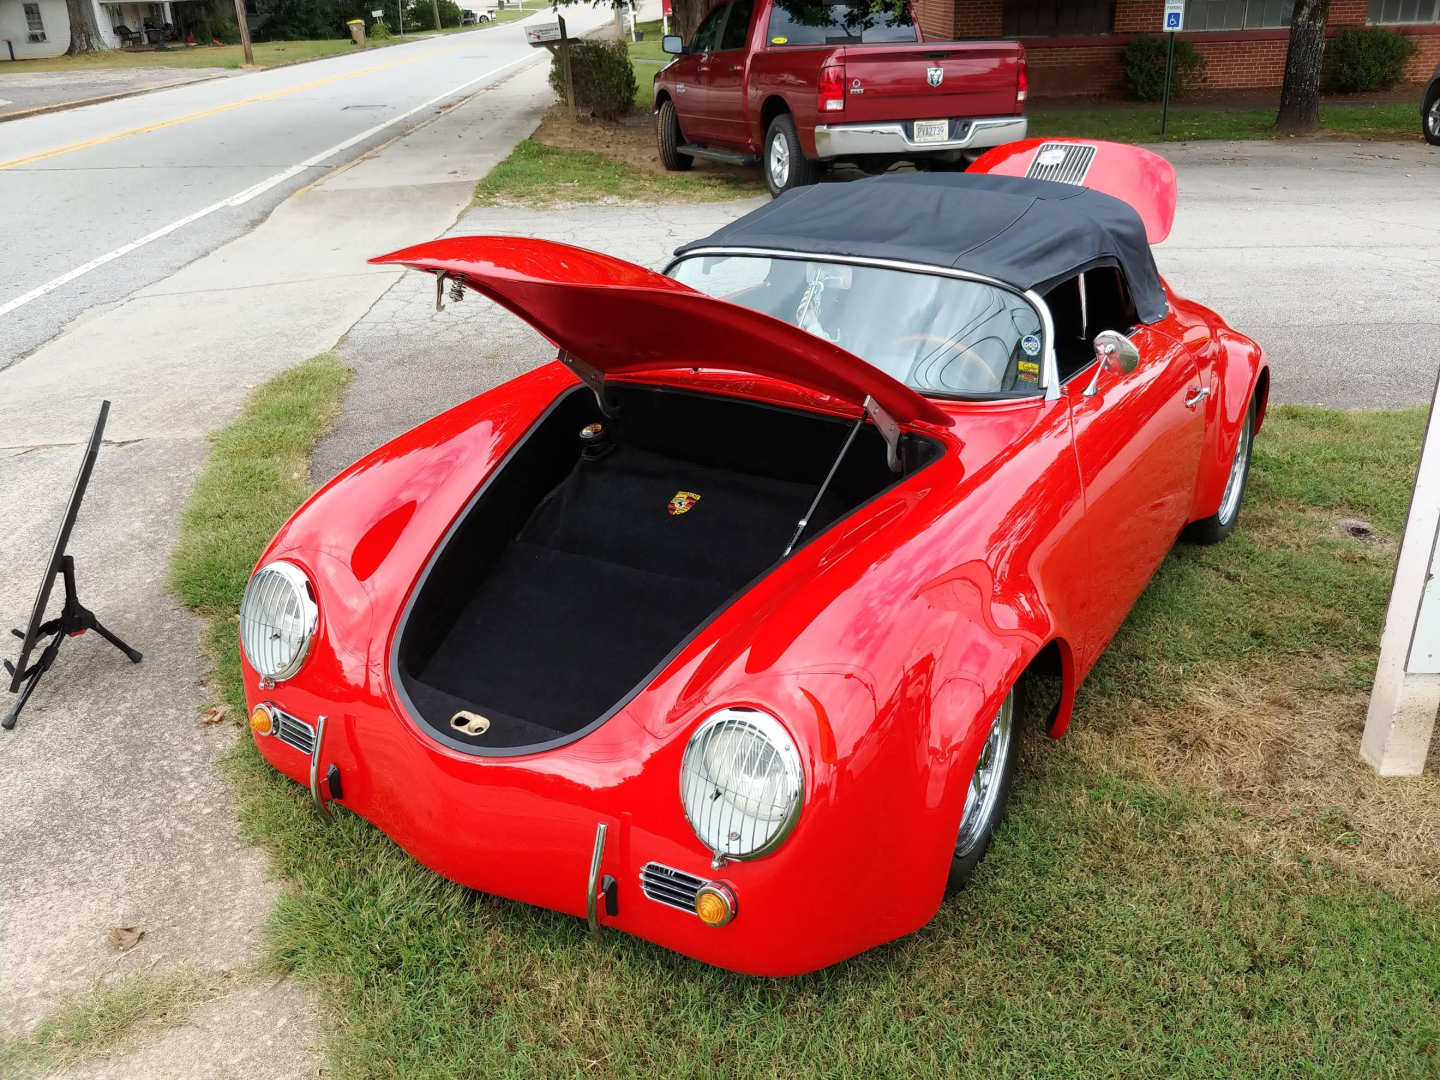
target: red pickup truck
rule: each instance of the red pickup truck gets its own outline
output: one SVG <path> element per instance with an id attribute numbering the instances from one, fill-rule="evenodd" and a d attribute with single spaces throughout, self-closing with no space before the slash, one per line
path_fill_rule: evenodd
<path id="1" fill-rule="evenodd" d="M 871 173 L 903 160 L 923 168 L 962 163 L 990 147 L 1025 138 L 1027 80 L 1024 48 L 1016 42 L 924 42 L 909 5 L 877 0 L 855 0 L 827 5 L 799 0 L 728 0 L 709 12 L 689 43 L 667 34 L 662 48 L 677 57 L 654 76 L 654 102 L 660 158 L 667 170 L 687 170 L 696 155 L 749 165 L 761 161 L 772 194 L 815 181 L 824 162 L 848 161 Z"/>

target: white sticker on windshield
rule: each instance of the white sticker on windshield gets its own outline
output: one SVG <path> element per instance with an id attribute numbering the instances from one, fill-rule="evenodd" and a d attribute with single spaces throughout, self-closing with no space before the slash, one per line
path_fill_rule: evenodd
<path id="1" fill-rule="evenodd" d="M 1040 339 L 1034 334 L 1024 336 L 1021 340 L 1021 347 L 1026 354 L 1030 356 L 1035 356 L 1039 354 L 1041 347 Z"/>

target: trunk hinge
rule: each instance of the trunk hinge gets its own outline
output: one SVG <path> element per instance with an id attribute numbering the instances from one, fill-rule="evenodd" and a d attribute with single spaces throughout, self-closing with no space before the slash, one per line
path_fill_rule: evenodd
<path id="1" fill-rule="evenodd" d="M 595 397 L 601 413 L 609 419 L 614 419 L 618 411 L 607 401 L 605 376 L 602 372 L 566 350 L 560 349 L 556 358 L 568 368 L 590 388 Z"/>
<path id="2" fill-rule="evenodd" d="M 864 409 L 885 441 L 887 462 L 891 471 L 898 475 L 903 471 L 900 456 L 900 427 L 890 414 L 871 396 L 867 395 L 864 402 Z"/>
<path id="3" fill-rule="evenodd" d="M 444 298 L 444 288 L 447 278 L 451 280 L 450 289 L 450 297 L 453 302 L 461 302 L 464 298 L 465 279 L 463 275 L 451 275 L 449 271 L 441 271 L 436 273 L 436 293 L 435 308 L 437 312 L 445 311 Z"/>

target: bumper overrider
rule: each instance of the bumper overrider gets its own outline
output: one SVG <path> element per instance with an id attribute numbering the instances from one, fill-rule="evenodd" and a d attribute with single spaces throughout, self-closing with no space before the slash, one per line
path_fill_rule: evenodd
<path id="1" fill-rule="evenodd" d="M 912 931 L 932 918 L 943 892 L 943 871 L 920 873 L 905 842 L 890 835 L 876 801 L 853 789 L 844 769 L 812 752 L 816 710 L 805 706 L 826 689 L 813 681 L 776 680 L 764 702 L 750 702 L 786 720 L 803 758 L 806 802 L 791 833 L 777 850 L 753 860 L 714 861 L 685 818 L 680 793 L 682 757 L 688 737 L 719 701 L 676 718 L 660 696 L 641 695 L 611 720 L 571 745 L 520 757 L 474 757 L 440 745 L 394 703 L 344 702 L 289 684 L 261 690 L 246 665 L 251 709 L 267 708 L 277 717 L 273 731 L 253 734 L 260 752 L 272 766 L 309 789 L 325 808 L 337 802 L 376 825 L 423 865 L 470 888 L 590 919 L 592 927 L 623 931 L 711 964 L 754 975 L 793 975 L 815 970 Z M 901 779 L 883 766 L 864 786 L 878 793 Z M 834 680 L 828 697 L 836 711 L 849 707 L 841 680 Z M 905 883 L 875 891 L 873 881 Z"/>
<path id="2" fill-rule="evenodd" d="M 945 141 L 917 142 L 913 139 L 914 123 L 909 121 L 833 125 L 819 124 L 814 129 L 816 155 L 822 159 L 877 155 L 902 157 L 985 149 L 1026 138 L 1028 119 L 1022 115 L 991 118 L 950 120 L 948 137 Z"/>

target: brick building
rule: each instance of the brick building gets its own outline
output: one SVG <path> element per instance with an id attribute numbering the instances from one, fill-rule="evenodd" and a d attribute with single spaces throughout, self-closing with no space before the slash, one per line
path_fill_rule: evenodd
<path id="1" fill-rule="evenodd" d="M 916 0 L 924 34 L 933 39 L 1017 38 L 1027 46 L 1031 93 L 1036 96 L 1101 93 L 1118 89 L 1121 51 L 1134 33 L 1160 33 L 1164 0 Z M 1287 0 L 1187 0 L 1183 38 L 1191 42 L 1206 61 L 1204 89 L 1229 89 L 1279 86 L 1282 79 L 1292 3 Z M 1420 47 L 1406 73 L 1413 82 L 1427 79 L 1440 59 L 1440 0 L 1332 0 L 1328 24 L 1331 35 L 1342 26 L 1365 26 L 1396 30 L 1413 38 Z"/>

